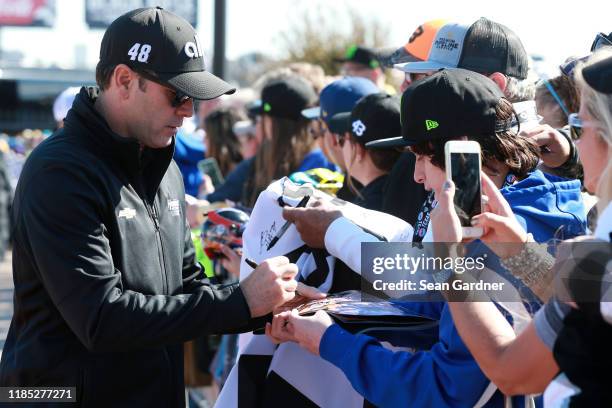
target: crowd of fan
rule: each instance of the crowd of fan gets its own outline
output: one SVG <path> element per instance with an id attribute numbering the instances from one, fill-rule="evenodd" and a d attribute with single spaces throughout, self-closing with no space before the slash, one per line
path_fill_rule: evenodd
<path id="1" fill-rule="evenodd" d="M 511 401 L 519 405 L 542 404 L 542 397 L 532 397 L 545 392 L 545 406 L 601 406 L 612 405 L 609 344 L 612 339 L 612 304 L 604 284 L 596 299 L 562 299 L 549 289 L 563 263 L 557 258 L 577 244 L 570 241 L 551 256 L 547 250 L 507 254 L 495 242 L 537 243 L 591 236 L 610 243 L 612 172 L 610 165 L 612 142 L 612 37 L 599 33 L 584 56 L 570 57 L 560 65 L 558 75 L 548 80 L 534 75 L 520 39 L 509 28 L 483 18 L 468 25 L 439 20 L 422 23 L 405 45 L 390 53 L 353 45 L 339 60 L 339 76 L 326 76 L 320 67 L 303 61 L 267 72 L 251 88 L 198 104 L 194 122 L 184 126 L 176 136 L 175 159 L 183 175 L 196 247 L 201 245 L 199 231 L 203 212 L 230 206 L 248 212 L 269 184 L 283 177 L 324 170 L 331 181 L 344 180 L 341 188 L 332 190 L 339 199 L 399 217 L 414 227 L 413 242 L 461 242 L 451 203 L 454 187 L 446 181 L 444 170 L 444 141 L 459 139 L 476 140 L 481 144 L 487 212 L 475 221 L 486 230 L 482 240 L 531 294 L 528 320 L 520 326 L 501 305 L 490 302 L 458 302 L 448 293 L 449 302 L 413 304 L 414 312 L 440 320 L 440 333 L 429 350 L 391 352 L 370 337 L 346 332 L 322 312 L 306 318 L 289 311 L 276 316 L 266 332 L 276 342 L 294 341 L 339 368 L 363 397 L 378 406 L 500 406 Z M 307 245 L 325 248 L 353 272 L 360 272 L 358 252 L 334 246 L 334 233 L 350 237 L 353 243 L 368 242 L 372 237 L 324 209 L 311 209 L 310 221 L 301 220 L 303 213 L 289 214 Z M 48 135 L 29 130 L 18 137 L 0 136 L 3 170 L 0 201 L 0 224 L 5 223 L 9 198 L 26 154 Z M 211 371 L 216 384 L 221 388 L 238 352 L 235 338 L 229 335 L 212 348 L 208 338 L 194 344 L 201 351 L 190 356 L 200 372 Z M 219 279 L 239 279 L 240 249 L 222 246 L 213 268 Z M 599 282 L 610 276 L 608 249 L 584 255 L 591 271 L 601 267 Z M 398 69 L 405 77 L 398 90 L 385 82 L 384 70 Z M 438 129 L 425 129 L 418 120 L 430 118 L 436 110 L 445 111 L 436 116 Z M 211 380 L 192 379 L 190 386 L 204 385 Z M 334 288 L 359 289 L 357 284 L 338 285 Z M 313 223 L 326 227 L 317 236 Z M 338 267 L 334 279 L 342 279 L 342 269 Z M 202 251 L 200 262 L 211 262 Z M 68 110 L 71 98 L 62 101 Z"/>

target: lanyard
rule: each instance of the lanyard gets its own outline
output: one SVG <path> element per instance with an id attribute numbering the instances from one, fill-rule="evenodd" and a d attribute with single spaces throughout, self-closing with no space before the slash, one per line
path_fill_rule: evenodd
<path id="1" fill-rule="evenodd" d="M 435 207 L 436 203 L 433 191 L 430 191 L 418 215 L 416 224 L 414 229 L 413 238 L 413 243 L 421 243 L 427 231 L 431 216 L 431 212 Z M 513 173 L 509 172 L 506 177 L 503 184 L 502 189 L 513 185 L 517 181 L 517 177 Z"/>
<path id="2" fill-rule="evenodd" d="M 435 206 L 435 201 L 434 192 L 430 191 L 427 196 L 425 201 L 422 206 L 420 211 L 417 217 L 417 221 L 414 229 L 413 238 L 413 243 L 421 243 L 427 231 L 431 216 L 431 212 Z"/>

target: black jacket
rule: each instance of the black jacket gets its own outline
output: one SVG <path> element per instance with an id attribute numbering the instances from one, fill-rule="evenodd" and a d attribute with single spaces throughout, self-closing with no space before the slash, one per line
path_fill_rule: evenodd
<path id="1" fill-rule="evenodd" d="M 4 154 L 0 150 L 0 261 L 3 259 L 5 250 L 7 248 L 10 236 L 10 224 L 9 215 L 12 199 L 12 191 L 6 167 Z"/>
<path id="2" fill-rule="evenodd" d="M 0 386 L 76 386 L 79 406 L 184 407 L 183 360 L 183 342 L 205 334 L 245 330 L 258 325 L 251 317 L 245 298 L 236 284 L 219 287 L 203 282 L 203 269 L 196 263 L 185 214 L 184 186 L 178 168 L 172 160 L 173 146 L 163 149 L 141 149 L 137 142 L 114 134 L 93 106 L 95 89 L 82 89 L 66 119 L 65 127 L 36 148 L 26 162 L 16 190 L 12 214 L 15 230 L 13 256 L 13 270 L 15 287 L 14 314 L 0 363 Z"/>
<path id="3" fill-rule="evenodd" d="M 427 197 L 427 193 L 422 184 L 417 183 L 414 179 L 415 159 L 415 155 L 410 152 L 404 152 L 396 162 L 388 176 L 384 192 L 382 211 L 400 218 L 414 226 L 421 208 Z"/>
<path id="4" fill-rule="evenodd" d="M 356 196 L 353 203 L 367 209 L 378 211 L 382 211 L 383 210 L 382 206 L 385 189 L 387 183 L 388 175 L 385 174 L 377 178 L 359 190 L 361 197 Z"/>

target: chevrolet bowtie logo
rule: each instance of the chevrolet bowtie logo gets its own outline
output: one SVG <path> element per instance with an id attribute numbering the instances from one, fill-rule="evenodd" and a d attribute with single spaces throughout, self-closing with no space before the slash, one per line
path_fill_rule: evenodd
<path id="1" fill-rule="evenodd" d="M 118 218 L 122 218 L 129 219 L 134 218 L 136 214 L 136 212 L 134 209 L 130 208 L 126 208 L 119 211 Z"/>

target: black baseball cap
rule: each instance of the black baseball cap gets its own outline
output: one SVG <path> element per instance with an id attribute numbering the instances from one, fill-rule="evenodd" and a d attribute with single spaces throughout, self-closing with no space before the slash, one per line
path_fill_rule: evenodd
<path id="1" fill-rule="evenodd" d="M 154 77 L 161 82 L 168 84 L 195 99 L 206 100 L 236 92 L 234 87 L 206 70 L 202 46 L 194 29 L 185 19 L 159 7 L 147 7 L 133 10 L 124 14 L 113 21 L 104 34 L 100 50 L 100 63 L 125 64 L 137 72 L 143 72 Z"/>
<path id="2" fill-rule="evenodd" d="M 372 69 L 379 67 L 380 65 L 377 54 L 371 49 L 366 47 L 355 45 L 350 45 L 347 49 L 343 58 L 336 58 L 335 61 L 338 62 L 352 62 L 364 65 Z"/>
<path id="3" fill-rule="evenodd" d="M 510 123 L 500 125 L 496 123 L 496 107 L 503 95 L 500 89 L 492 80 L 478 73 L 463 69 L 443 70 L 416 82 L 403 93 L 401 101 L 401 137 L 397 137 L 370 142 L 365 146 L 380 148 L 415 145 L 421 142 L 439 139 L 451 139 L 463 136 L 486 136 L 511 127 Z"/>
<path id="4" fill-rule="evenodd" d="M 344 113 L 337 115 L 339 120 L 346 115 L 347 126 L 350 131 L 361 144 L 365 145 L 369 142 L 383 139 L 391 135 L 401 134 L 400 109 L 400 99 L 385 93 L 377 93 L 365 96 L 358 101 L 351 113 Z"/>
<path id="5" fill-rule="evenodd" d="M 255 102 L 254 106 L 249 111 L 254 114 L 266 114 L 275 117 L 297 120 L 302 118 L 302 110 L 311 106 L 316 102 L 317 96 L 312 85 L 303 78 L 295 76 L 296 77 L 285 78 L 274 80 L 265 85 L 261 94 L 261 100 Z"/>
<path id="6" fill-rule="evenodd" d="M 586 82 L 590 86 L 596 91 L 603 93 L 610 94 L 612 93 L 612 56 L 587 66 L 582 69 L 582 74 Z"/>
<path id="7" fill-rule="evenodd" d="M 331 133 L 342 135 L 347 132 L 350 132 L 351 126 L 351 117 L 350 119 L 351 112 L 342 112 L 333 116 L 327 121 L 327 125 Z"/>
<path id="8" fill-rule="evenodd" d="M 506 26 L 485 18 L 480 18 L 471 24 L 453 23 L 447 23 L 438 30 L 432 44 L 429 55 L 425 61 L 409 62 L 402 64 L 398 64 L 394 67 L 410 73 L 429 72 L 447 68 L 462 68 L 485 74 L 490 74 L 497 72 L 520 79 L 526 79 L 528 72 L 528 56 L 518 36 Z"/>

